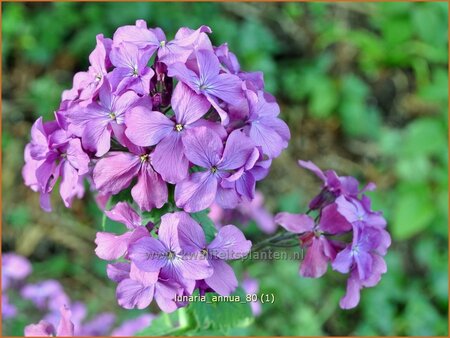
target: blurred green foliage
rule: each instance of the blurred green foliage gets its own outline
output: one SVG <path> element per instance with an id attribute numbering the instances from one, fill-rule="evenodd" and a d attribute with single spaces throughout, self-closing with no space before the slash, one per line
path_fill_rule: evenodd
<path id="1" fill-rule="evenodd" d="M 282 108 L 282 116 L 291 127 L 292 139 L 288 150 L 274 162 L 271 174 L 260 186 L 272 211 L 304 212 L 305 203 L 318 190 L 319 182 L 294 164 L 298 158 L 315 160 L 320 166 L 376 182 L 379 190 L 371 194 L 376 208 L 385 211 L 394 242 L 387 259 L 389 270 L 377 287 L 363 291 L 360 307 L 351 311 L 342 311 L 336 306 L 345 289 L 345 279 L 332 272 L 320 280 L 299 279 L 298 263 L 290 261 L 260 262 L 249 267 L 248 273 L 261 282 L 261 292 L 274 293 L 276 300 L 273 305 L 263 304 L 263 314 L 245 328 L 236 330 L 233 335 L 447 335 L 448 301 L 448 36 L 448 4 L 443 2 L 427 3 L 285 3 L 281 4 L 227 3 L 2 3 L 3 126 L 2 135 L 3 167 L 3 250 L 15 250 L 30 257 L 34 263 L 34 279 L 59 278 L 76 299 L 89 302 L 91 311 L 113 309 L 123 317 L 130 315 L 115 304 L 113 284 L 105 280 L 105 264 L 93 258 L 94 232 L 101 229 L 102 219 L 91 196 L 76 204 L 73 210 L 65 210 L 55 196 L 55 212 L 48 215 L 39 210 L 36 195 L 23 186 L 20 175 L 22 152 L 32 123 L 39 115 L 49 120 L 58 106 L 62 90 L 70 88 L 73 74 L 87 67 L 88 55 L 94 46 L 96 33 L 111 37 L 116 28 L 142 18 L 152 26 L 161 26 L 170 38 L 180 26 L 199 27 L 202 23 L 211 26 L 214 44 L 227 42 L 238 57 L 244 70 L 263 70 L 268 89 L 277 97 Z M 3 326 L 7 334 L 21 335 L 24 317 Z M 256 240 L 260 236 L 253 224 L 245 231 Z M 243 270 L 240 261 L 233 265 L 238 271 Z"/>

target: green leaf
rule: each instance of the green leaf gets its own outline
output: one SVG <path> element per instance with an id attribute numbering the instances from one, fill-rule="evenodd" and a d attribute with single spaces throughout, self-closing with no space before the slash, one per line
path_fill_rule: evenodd
<path id="1" fill-rule="evenodd" d="M 366 102 L 369 94 L 369 89 L 366 83 L 356 76 L 351 74 L 344 77 L 342 83 L 342 102 L 339 108 L 339 113 L 342 120 L 342 126 L 345 132 L 350 136 L 358 137 L 375 138 L 379 136 L 381 121 L 378 110 L 373 106 L 369 106 Z"/>
<path id="2" fill-rule="evenodd" d="M 155 224 L 159 224 L 161 220 L 161 217 L 166 214 L 174 211 L 170 203 L 167 203 L 159 209 L 155 208 L 148 212 L 142 212 L 142 223 L 144 224 L 148 224 L 146 223 L 151 222 Z"/>
<path id="3" fill-rule="evenodd" d="M 439 154 L 446 151 L 447 147 L 446 132 L 446 128 L 440 119 L 432 118 L 423 118 L 416 120 L 408 125 L 403 141 L 403 145 L 402 149 L 404 154 L 409 156 L 413 156 Z"/>
<path id="4" fill-rule="evenodd" d="M 253 317 L 250 304 L 245 301 L 246 296 L 243 290 L 239 288 L 237 291 L 226 300 L 219 298 L 217 294 L 213 293 L 207 293 L 205 302 L 193 302 L 189 305 L 188 310 L 196 320 L 200 330 L 209 329 L 223 329 L 239 327 L 245 327 L 249 325 L 253 322 Z"/>
<path id="5" fill-rule="evenodd" d="M 173 334 L 173 332 L 181 328 L 179 324 L 178 315 L 178 310 L 170 314 L 165 313 L 161 312 L 157 318 L 153 320 L 150 326 L 141 331 L 136 334 L 136 336 L 161 336 L 166 335 Z"/>
<path id="6" fill-rule="evenodd" d="M 191 214 L 191 217 L 199 223 L 202 227 L 205 233 L 205 235 L 207 242 L 209 242 L 213 240 L 215 236 L 217 231 L 213 221 L 208 217 L 209 209 L 206 209 L 206 210 L 199 212 Z"/>
<path id="7" fill-rule="evenodd" d="M 318 79 L 314 84 L 311 95 L 311 99 L 309 103 L 309 109 L 313 115 L 320 118 L 324 118 L 330 116 L 333 112 L 337 105 L 339 99 L 338 94 L 336 87 L 334 83 L 329 77 L 323 76 Z"/>
<path id="8" fill-rule="evenodd" d="M 394 207 L 394 212 L 392 228 L 392 233 L 395 238 L 401 240 L 407 239 L 423 230 L 429 226 L 435 214 L 435 209 L 433 200 L 428 186 L 424 184 L 422 185 L 411 185 L 400 187 L 400 188 L 397 194 L 397 201 Z"/>

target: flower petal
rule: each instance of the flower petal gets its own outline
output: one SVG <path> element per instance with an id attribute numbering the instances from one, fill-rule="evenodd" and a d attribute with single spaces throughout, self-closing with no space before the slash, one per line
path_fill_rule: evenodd
<path id="1" fill-rule="evenodd" d="M 213 272 L 213 270 L 205 256 L 204 258 L 200 255 L 195 255 L 195 257 L 177 258 L 173 260 L 173 267 L 180 273 L 183 278 L 191 280 L 199 280 L 204 279 L 211 276 Z"/>
<path id="2" fill-rule="evenodd" d="M 280 225 L 288 231 L 293 233 L 297 233 L 299 234 L 313 230 L 315 224 L 313 219 L 309 216 L 305 214 L 293 214 L 285 212 L 280 212 L 275 217 L 275 222 Z"/>
<path id="3" fill-rule="evenodd" d="M 162 179 L 153 169 L 150 164 L 146 162 L 142 166 L 138 176 L 138 180 L 136 184 L 131 190 L 131 194 L 133 198 L 142 210 L 146 211 L 150 211 L 154 208 L 160 208 L 167 202 L 168 194 L 167 184 Z"/>
<path id="4" fill-rule="evenodd" d="M 254 147 L 253 143 L 244 133 L 239 130 L 234 130 L 229 136 L 226 143 L 222 159 L 218 167 L 224 170 L 230 170 L 237 169 L 245 165 L 250 156 L 252 155 Z"/>
<path id="5" fill-rule="evenodd" d="M 54 329 L 53 325 L 45 321 L 41 320 L 39 323 L 35 324 L 31 324 L 26 326 L 24 331 L 24 335 L 27 337 L 51 337 L 55 335 Z"/>
<path id="6" fill-rule="evenodd" d="M 186 124 L 191 124 L 200 119 L 209 109 L 211 105 L 205 97 L 201 95 L 197 94 L 186 85 L 181 82 L 179 82 L 175 88 L 172 97 L 171 103 L 178 123 L 180 123 L 184 126 Z"/>
<path id="7" fill-rule="evenodd" d="M 178 254 L 181 250 L 179 242 L 178 233 L 178 227 L 183 214 L 182 212 L 177 212 L 173 213 L 167 213 L 161 217 L 161 223 L 158 232 L 159 240 L 171 251 Z"/>
<path id="8" fill-rule="evenodd" d="M 150 237 L 144 237 L 140 239 L 134 243 L 130 245 L 129 250 L 129 257 L 132 262 L 140 269 L 147 272 L 153 272 L 157 271 L 167 264 L 168 258 L 167 260 L 168 249 L 158 240 L 154 238 L 149 236 Z"/>
<path id="9" fill-rule="evenodd" d="M 135 308 L 139 309 L 143 309 L 150 305 L 153 298 L 154 290 L 154 284 L 147 286 L 142 285 L 140 282 L 130 279 L 125 279 L 118 284 L 116 292 L 116 295 L 119 305 L 126 309 L 131 309 Z"/>
<path id="10" fill-rule="evenodd" d="M 215 201 L 218 204 L 223 208 L 227 209 L 231 209 L 236 208 L 240 201 L 241 200 L 238 194 L 235 189 L 236 188 L 224 188 L 219 185 L 217 189 L 217 191 Z"/>
<path id="11" fill-rule="evenodd" d="M 179 243 L 183 253 L 187 253 L 198 252 L 206 247 L 206 241 L 204 232 L 201 226 L 191 217 L 186 213 L 179 213 L 180 217 L 179 223 L 177 228 L 178 232 Z"/>
<path id="12" fill-rule="evenodd" d="M 346 232 L 352 230 L 352 225 L 339 213 L 337 203 L 332 204 L 328 205 L 322 209 L 319 226 L 321 230 L 330 234 L 338 234 Z"/>
<path id="13" fill-rule="evenodd" d="M 129 263 L 121 262 L 116 262 L 118 263 L 108 264 L 107 267 L 107 275 L 109 279 L 117 283 L 118 283 L 123 280 L 129 278 L 130 270 L 130 265 Z"/>
<path id="14" fill-rule="evenodd" d="M 126 136 L 130 139 L 130 141 L 139 146 L 151 146 L 157 144 L 165 137 L 173 131 L 174 127 L 174 122 L 160 112 L 152 111 L 145 107 L 141 106 L 133 107 L 126 116 L 126 122 L 127 128 L 125 132 Z"/>
<path id="15" fill-rule="evenodd" d="M 130 278 L 141 283 L 144 286 L 148 286 L 153 285 L 157 282 L 159 274 L 159 271 L 151 272 L 146 272 L 139 269 L 137 267 L 134 263 L 131 263 L 130 270 L 130 275 L 129 273 Z"/>
<path id="16" fill-rule="evenodd" d="M 218 183 L 216 177 L 208 171 L 206 172 L 199 172 L 193 174 L 187 179 L 178 183 L 175 188 L 175 201 L 177 206 L 184 209 L 187 212 L 195 212 L 203 210 L 209 207 L 213 202 L 216 196 Z"/>
<path id="17" fill-rule="evenodd" d="M 328 266 L 329 259 L 324 253 L 323 241 L 321 239 L 314 237 L 311 245 L 307 250 L 304 261 L 301 263 L 300 272 L 301 277 L 318 278 L 322 276 L 326 273 Z M 322 239 L 325 241 L 327 239 Z"/>
<path id="18" fill-rule="evenodd" d="M 131 235 L 131 232 L 128 232 L 122 235 L 117 235 L 112 233 L 106 232 L 97 232 L 95 242 L 97 246 L 95 250 L 96 255 L 100 258 L 104 260 L 115 260 L 125 255 L 128 248 L 128 241 Z"/>
<path id="19" fill-rule="evenodd" d="M 332 263 L 332 269 L 345 274 L 349 272 L 354 260 L 353 254 L 350 246 L 347 246 L 346 248 L 338 253 L 336 257 Z"/>
<path id="20" fill-rule="evenodd" d="M 71 312 L 66 306 L 62 306 L 60 309 L 61 317 L 56 333 L 57 336 L 66 337 L 64 336 L 71 337 L 74 335 L 74 325 L 71 321 Z"/>
<path id="21" fill-rule="evenodd" d="M 155 170 L 160 174 L 164 181 L 175 184 L 183 180 L 188 176 L 189 162 L 184 153 L 184 148 L 181 135 L 175 131 L 174 131 L 160 141 L 151 155 L 151 163 Z"/>
<path id="22" fill-rule="evenodd" d="M 206 90 L 207 93 L 222 100 L 227 103 L 237 105 L 239 101 L 243 100 L 244 98 L 242 87 L 242 80 L 238 76 L 230 74 L 223 73 L 218 75 L 209 82 L 208 83 L 208 87 Z"/>
<path id="23" fill-rule="evenodd" d="M 178 309 L 178 307 L 174 299 L 181 289 L 176 283 L 172 282 L 159 280 L 155 286 L 155 293 L 154 297 L 157 303 L 161 310 L 167 313 L 170 313 Z"/>
<path id="24" fill-rule="evenodd" d="M 125 202 L 118 202 L 112 209 L 108 211 L 106 210 L 104 211 L 107 217 L 109 217 L 111 220 L 125 224 L 127 228 L 131 230 L 141 225 L 141 217 L 137 213 L 130 205 L 129 203 Z"/>
<path id="25" fill-rule="evenodd" d="M 212 276 L 205 279 L 206 284 L 210 287 L 216 292 L 220 295 L 227 296 L 234 292 L 238 286 L 238 282 L 234 272 L 230 265 L 220 259 L 210 259 L 209 262 L 213 268 L 214 271 Z"/>
<path id="26" fill-rule="evenodd" d="M 134 154 L 122 152 L 110 152 L 108 155 L 98 161 L 93 171 L 93 178 L 96 189 L 97 189 L 103 193 L 109 193 L 116 194 L 128 187 L 132 180 L 137 174 L 140 168 L 140 158 Z"/>
<path id="27" fill-rule="evenodd" d="M 185 135 L 183 137 L 183 143 L 185 151 L 185 155 L 192 163 L 208 169 L 217 164 L 222 154 L 223 148 L 222 141 L 219 136 L 215 133 L 202 126 L 192 129 L 187 130 Z"/>
<path id="28" fill-rule="evenodd" d="M 218 233 L 212 242 L 208 246 L 208 254 L 224 260 L 228 260 L 239 259 L 247 255 L 250 250 L 252 245 L 251 241 L 247 240 L 241 230 L 239 230 L 236 226 L 232 225 L 228 225 L 221 227 Z"/>
<path id="29" fill-rule="evenodd" d="M 339 304 L 342 309 L 350 309 L 356 307 L 358 304 L 360 299 L 360 295 L 361 285 L 359 281 L 356 276 L 356 274 L 352 273 L 347 282 L 347 285 L 346 292 L 345 296 L 341 299 Z"/>
<path id="30" fill-rule="evenodd" d="M 325 175 L 321 169 L 311 161 L 307 161 L 299 160 L 298 162 L 299 166 L 300 166 L 313 172 L 314 174 L 325 182 L 327 181 L 327 179 Z"/>

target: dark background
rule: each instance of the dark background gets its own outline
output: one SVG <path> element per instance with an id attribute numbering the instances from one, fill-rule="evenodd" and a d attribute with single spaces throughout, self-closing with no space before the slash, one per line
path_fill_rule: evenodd
<path id="1" fill-rule="evenodd" d="M 2 147 L 3 163 L 3 230 L 2 251 L 15 251 L 30 258 L 34 271 L 29 280 L 34 281 L 50 278 L 59 279 L 72 299 L 87 302 L 91 314 L 106 310 L 116 312 L 121 319 L 132 312 L 119 308 L 114 297 L 114 285 L 105 278 L 105 265 L 93 253 L 95 232 L 99 230 L 101 216 L 90 194 L 67 210 L 54 192 L 54 211 L 47 214 L 39 209 L 38 195 L 23 185 L 20 171 L 23 164 L 23 148 L 29 140 L 30 126 L 40 116 L 51 119 L 64 89 L 70 88 L 74 73 L 87 68 L 89 52 L 94 48 L 96 34 L 101 33 L 110 38 L 118 26 L 145 19 L 151 27 L 160 26 L 170 38 L 181 25 L 196 28 L 204 23 L 213 29 L 211 37 L 216 46 L 226 41 L 239 58 L 243 70 L 264 70 L 267 87 L 278 99 L 282 111 L 281 116 L 289 125 L 292 135 L 290 146 L 273 164 L 271 174 L 258 186 L 266 195 L 267 206 L 273 213 L 282 210 L 296 212 L 305 211 L 307 201 L 319 190 L 319 180 L 295 165 L 298 158 L 313 160 L 323 168 L 332 168 L 343 174 L 354 175 L 364 182 L 375 181 L 379 189 L 372 195 L 375 208 L 385 211 L 393 241 L 387 260 L 389 270 L 377 287 L 363 291 L 361 303 L 354 311 L 339 310 L 338 301 L 345 291 L 345 277 L 331 272 L 319 280 L 299 279 L 297 261 L 257 262 L 248 272 L 260 281 L 261 291 L 276 294 L 274 305 L 264 304 L 262 315 L 250 326 L 238 332 L 251 335 L 448 335 L 448 150 L 447 146 L 448 66 L 448 4 L 442 3 L 349 3 L 336 4 L 314 3 L 257 4 L 253 3 L 2 3 L 3 65 Z M 4 334 L 21 335 L 25 323 L 40 320 L 41 314 L 27 310 L 27 303 L 12 297 L 22 311 L 16 320 L 3 323 Z"/>

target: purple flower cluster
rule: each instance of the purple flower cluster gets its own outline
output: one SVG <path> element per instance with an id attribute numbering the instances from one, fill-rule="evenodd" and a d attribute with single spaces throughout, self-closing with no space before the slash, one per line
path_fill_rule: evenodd
<path id="1" fill-rule="evenodd" d="M 302 246 L 307 248 L 306 256 L 300 267 L 300 275 L 304 277 L 318 278 L 325 274 L 330 262 L 333 269 L 344 274 L 349 274 L 346 294 L 340 301 L 341 308 L 347 309 L 355 307 L 359 302 L 361 289 L 365 287 L 373 287 L 380 281 L 381 275 L 388 270 L 383 257 L 391 243 L 390 235 L 386 230 L 386 221 L 380 212 L 372 211 L 370 198 L 363 193 L 367 190 L 376 188 L 373 182 L 360 191 L 358 181 L 352 177 L 339 177 L 334 171 L 330 170 L 324 172 L 311 162 L 299 161 L 300 166 L 312 171 L 324 182 L 321 192 L 310 202 L 310 211 L 317 212 L 317 217 L 313 218 L 308 214 L 291 214 L 283 212 L 276 215 L 275 221 L 290 232 L 297 234 Z M 339 237 L 351 233 L 351 243 L 343 242 Z"/>
<path id="2" fill-rule="evenodd" d="M 119 202 L 114 208 L 106 212 L 108 217 L 125 225 L 128 231 L 121 235 L 104 232 L 97 233 L 96 242 L 96 253 L 99 258 L 110 261 L 121 260 L 107 265 L 108 278 L 118 283 L 116 293 L 119 305 L 128 309 L 136 308 L 143 309 L 150 305 L 153 299 L 164 312 L 171 312 L 186 304 L 177 300 L 180 296 L 192 295 L 197 288 L 200 292 L 214 291 L 222 295 L 230 295 L 236 288 L 238 283 L 232 268 L 227 264 L 226 260 L 238 259 L 247 255 L 251 247 L 251 242 L 246 240 L 242 232 L 233 225 L 227 225 L 221 228 L 213 240 L 207 243 L 203 229 L 190 215 L 182 211 L 164 214 L 158 227 L 150 223 L 142 225 L 142 219 L 127 202 Z"/>
<path id="3" fill-rule="evenodd" d="M 17 313 L 17 309 L 15 305 L 10 303 L 9 297 L 7 293 L 8 289 L 13 289 L 20 286 L 19 284 L 31 273 L 32 269 L 30 262 L 25 258 L 21 256 L 14 253 L 7 253 L 2 255 L 2 271 L 1 275 L 2 279 L 2 318 L 11 318 L 15 317 Z"/>
<path id="4" fill-rule="evenodd" d="M 10 303 L 10 298 L 15 299 L 19 297 L 33 305 L 33 309 L 26 309 L 27 312 L 37 312 L 45 313 L 44 318 L 36 324 L 29 324 L 24 331 L 25 336 L 103 336 L 109 333 L 113 336 L 130 336 L 150 325 L 155 315 L 149 314 L 144 314 L 136 318 L 125 321 L 115 328 L 116 317 L 113 313 L 105 312 L 98 314 L 91 319 L 87 321 L 87 306 L 81 302 L 72 302 L 60 283 L 55 280 L 44 280 L 34 284 L 26 283 L 25 279 L 32 271 L 32 266 L 26 258 L 11 252 L 2 255 L 2 318 L 11 319 L 18 315 L 19 310 L 14 304 Z M 22 304 L 20 311 L 25 311 Z M 12 294 L 8 291 L 16 291 Z"/>
<path id="5" fill-rule="evenodd" d="M 147 28 L 146 21 L 138 20 L 134 26 L 124 26 L 117 29 L 112 39 L 98 35 L 95 48 L 89 56 L 90 65 L 87 71 L 74 75 L 73 88 L 64 92 L 54 121 L 44 122 L 40 117 L 33 126 L 31 133 L 32 139 L 25 149 L 25 163 L 23 174 L 25 184 L 40 194 L 41 208 L 51 211 L 50 195 L 58 179 L 62 178 L 58 189 L 66 207 L 70 207 L 74 198 L 84 196 L 84 178 L 103 196 L 115 195 L 131 186 L 131 196 L 141 210 L 147 211 L 162 207 L 169 199 L 168 185 L 175 185 L 175 204 L 189 213 L 206 209 L 214 202 L 225 208 L 235 208 L 241 201 L 254 199 L 256 182 L 267 175 L 272 160 L 287 146 L 290 135 L 287 125 L 278 117 L 280 110 L 273 96 L 264 91 L 263 75 L 259 72 L 250 73 L 242 72 L 237 59 L 225 43 L 215 48 L 209 39 L 210 27 L 202 26 L 196 30 L 181 28 L 172 40 L 168 42 L 161 28 Z"/>
<path id="6" fill-rule="evenodd" d="M 21 296 L 25 299 L 29 300 L 42 312 L 47 312 L 43 319 L 36 324 L 30 324 L 25 329 L 25 336 L 104 336 L 110 333 L 113 336 L 132 335 L 150 325 L 154 317 L 152 314 L 145 314 L 133 319 L 124 322 L 114 329 L 116 322 L 116 317 L 113 313 L 105 312 L 97 314 L 90 320 L 86 320 L 87 314 L 87 308 L 85 304 L 81 302 L 72 302 L 64 290 L 60 283 L 54 280 L 45 280 L 38 283 L 26 285 L 21 291 Z"/>

